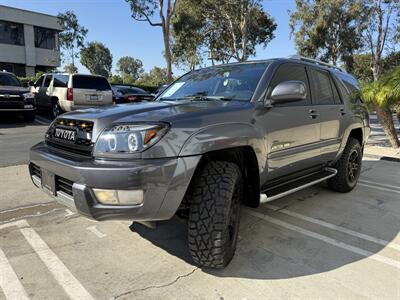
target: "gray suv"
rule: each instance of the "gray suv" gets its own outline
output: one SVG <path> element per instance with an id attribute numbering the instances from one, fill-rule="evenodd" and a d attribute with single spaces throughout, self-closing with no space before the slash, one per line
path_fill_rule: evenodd
<path id="1" fill-rule="evenodd" d="M 215 66 L 193 71 L 183 76 L 168 87 L 153 102 L 118 105 L 107 108 L 93 108 L 67 113 L 56 119 L 49 127 L 44 141 L 31 148 L 30 155 L 30 174 L 34 184 L 54 197 L 60 202 L 86 216 L 97 220 L 126 219 L 151 225 L 156 221 L 167 220 L 176 215 L 188 221 L 188 245 L 194 261 L 200 266 L 222 268 L 230 262 L 236 249 L 241 206 L 257 207 L 262 202 L 274 200 L 311 185 L 326 180 L 329 187 L 337 192 L 349 192 L 355 187 L 360 173 L 364 145 L 370 131 L 368 113 L 361 96 L 359 86 L 353 77 L 340 69 L 322 62 L 300 57 L 293 57 Z"/>

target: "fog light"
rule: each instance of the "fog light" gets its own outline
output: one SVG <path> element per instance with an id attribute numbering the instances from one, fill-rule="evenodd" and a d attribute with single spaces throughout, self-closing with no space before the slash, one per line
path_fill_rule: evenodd
<path id="1" fill-rule="evenodd" d="M 97 199 L 100 203 L 110 205 L 138 205 L 143 203 L 143 190 L 113 190 L 97 189 L 93 189 Z"/>
<path id="2" fill-rule="evenodd" d="M 24 107 L 26 109 L 32 109 L 33 107 L 33 105 L 29 104 L 25 104 Z"/>

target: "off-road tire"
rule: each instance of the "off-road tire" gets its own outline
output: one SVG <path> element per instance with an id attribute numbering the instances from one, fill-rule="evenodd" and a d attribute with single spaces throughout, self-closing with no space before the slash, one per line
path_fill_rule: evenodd
<path id="1" fill-rule="evenodd" d="M 240 208 L 243 190 L 243 184 L 241 171 L 237 165 L 233 163 L 220 161 L 208 162 L 198 175 L 189 192 L 189 202 L 188 239 L 190 253 L 194 261 L 201 267 L 224 268 L 232 259 L 235 253 L 238 235 L 240 219 Z"/>
<path id="2" fill-rule="evenodd" d="M 25 122 L 33 122 L 35 121 L 36 113 L 35 111 L 31 111 L 27 112 L 24 112 L 22 116 Z"/>
<path id="3" fill-rule="evenodd" d="M 351 191 L 356 185 L 361 172 L 362 158 L 362 151 L 360 143 L 357 139 L 350 137 L 349 138 L 340 159 L 336 163 L 334 167 L 338 171 L 337 175 L 327 180 L 328 187 L 333 190 L 339 192 L 345 193 Z M 351 162 L 354 160 L 354 156 L 356 156 L 355 162 Z M 349 169 L 353 169 L 356 168 L 356 169 L 352 171 Z M 356 163 L 357 167 L 353 164 Z M 353 177 L 351 175 L 353 171 Z"/>

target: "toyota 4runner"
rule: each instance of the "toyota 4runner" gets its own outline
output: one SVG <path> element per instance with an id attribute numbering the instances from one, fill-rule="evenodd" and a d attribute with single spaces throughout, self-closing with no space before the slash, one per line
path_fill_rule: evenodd
<path id="1" fill-rule="evenodd" d="M 154 102 L 117 105 L 111 107 L 80 110 L 62 115 L 51 124 L 43 141 L 31 148 L 29 169 L 34 184 L 53 196 L 60 202 L 86 216 L 97 220 L 124 219 L 150 223 L 171 218 L 175 215 L 186 218 L 188 223 L 188 245 L 194 261 L 201 266 L 219 268 L 226 266 L 233 257 L 237 242 L 241 205 L 256 207 L 263 201 L 271 201 L 325 180 L 330 188 L 339 192 L 350 192 L 355 186 L 360 174 L 364 144 L 370 132 L 368 113 L 361 96 L 359 86 L 353 77 L 340 69 L 322 62 L 300 57 L 214 66 L 194 71 L 183 76 L 162 92 Z"/>

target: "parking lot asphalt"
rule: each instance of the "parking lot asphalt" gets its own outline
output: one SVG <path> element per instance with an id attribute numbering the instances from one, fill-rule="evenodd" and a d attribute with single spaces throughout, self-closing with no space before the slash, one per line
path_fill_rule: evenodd
<path id="1" fill-rule="evenodd" d="M 342 194 L 329 191 L 323 183 L 254 209 L 243 208 L 237 252 L 231 264 L 224 270 L 199 269 L 191 262 L 186 243 L 186 222 L 176 219 L 160 223 L 154 230 L 128 222 L 95 222 L 82 217 L 57 204 L 31 184 L 24 161 L 5 164 L 2 156 L 0 172 L 0 299 L 369 299 L 400 299 L 400 163 L 365 157 L 363 163 L 363 170 L 359 184 L 352 193 Z M 9 134 L 7 146 L 13 141 L 17 145 L 18 135 L 24 139 L 24 147 L 34 140 L 26 137 L 31 131 L 41 138 L 45 130 L 44 126 L 34 124 L 24 127 L 1 128 L 0 133 Z M 1 156 L 4 152 L 4 135 L 0 135 Z"/>

